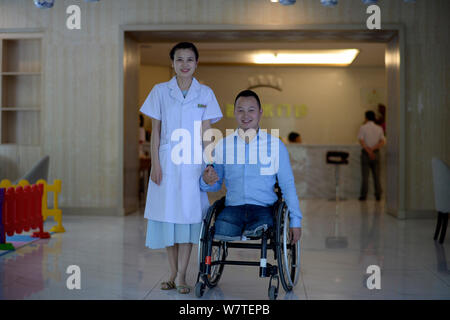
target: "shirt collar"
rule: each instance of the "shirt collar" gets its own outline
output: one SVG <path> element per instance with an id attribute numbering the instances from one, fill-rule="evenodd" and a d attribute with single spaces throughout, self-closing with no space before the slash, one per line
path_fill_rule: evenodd
<path id="1" fill-rule="evenodd" d="M 267 134 L 262 134 L 267 132 L 263 131 L 262 131 L 260 127 L 258 127 L 257 133 L 254 139 L 253 138 L 251 142 L 250 140 L 250 144 L 259 139 L 264 138 L 265 138 Z M 234 138 L 234 136 L 238 137 L 238 141 L 240 141 L 245 143 L 245 141 L 239 136 L 238 132 L 239 128 L 238 128 L 234 131 L 233 136 Z"/>
<path id="2" fill-rule="evenodd" d="M 188 96 L 184 97 L 178 85 L 176 78 L 176 76 L 174 76 L 169 82 L 168 86 L 171 90 L 171 95 L 178 100 L 187 102 L 188 101 L 193 99 L 197 97 L 199 88 L 200 90 L 200 84 L 197 79 L 193 76 L 192 82 L 187 95 Z"/>

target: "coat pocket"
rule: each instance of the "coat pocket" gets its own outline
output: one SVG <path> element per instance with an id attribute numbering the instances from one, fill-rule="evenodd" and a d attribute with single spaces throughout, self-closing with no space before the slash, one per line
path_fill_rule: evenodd
<path id="1" fill-rule="evenodd" d="M 175 174 L 174 169 L 174 164 L 171 158 L 171 150 L 169 142 L 168 144 L 160 145 L 159 150 L 159 158 L 162 172 L 163 176 Z"/>

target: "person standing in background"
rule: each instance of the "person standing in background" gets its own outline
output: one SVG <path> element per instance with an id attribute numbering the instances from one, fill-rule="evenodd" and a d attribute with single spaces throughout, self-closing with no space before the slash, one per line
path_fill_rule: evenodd
<path id="1" fill-rule="evenodd" d="M 369 168 L 372 172 L 374 183 L 376 200 L 379 201 L 382 193 L 380 181 L 380 159 L 379 150 L 385 143 L 385 138 L 382 127 L 375 123 L 376 120 L 374 111 L 367 111 L 365 114 L 365 123 L 359 128 L 358 139 L 362 147 L 361 157 L 362 181 L 361 190 L 359 200 L 362 201 L 366 200 L 368 189 Z"/>

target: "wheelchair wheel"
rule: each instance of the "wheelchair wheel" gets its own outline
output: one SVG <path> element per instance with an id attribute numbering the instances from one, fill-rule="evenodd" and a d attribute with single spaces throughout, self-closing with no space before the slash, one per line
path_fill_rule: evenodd
<path id="1" fill-rule="evenodd" d="M 214 224 L 216 216 L 224 207 L 225 196 L 221 199 L 216 201 L 209 210 L 202 224 L 201 233 L 198 248 L 198 260 L 199 272 L 203 280 L 208 287 L 211 288 L 215 287 L 219 281 L 223 272 L 224 266 L 223 264 L 219 264 L 211 266 L 211 270 L 209 275 L 205 275 L 206 271 L 205 257 L 206 259 L 209 241 L 213 241 L 210 236 L 210 229 Z M 226 249 L 224 243 L 220 241 L 220 245 L 212 246 L 211 258 L 211 262 L 226 259 Z"/>
<path id="2" fill-rule="evenodd" d="M 211 268 L 210 274 L 203 278 L 206 284 L 210 288 L 215 287 L 219 281 L 223 273 L 224 265 L 222 264 L 212 265 Z M 223 242 L 218 246 L 213 246 L 211 254 L 211 262 L 222 260 L 226 260 L 226 254 Z M 207 250 L 207 243 L 202 251 L 202 255 L 205 259 Z"/>
<path id="3" fill-rule="evenodd" d="M 203 296 L 205 289 L 205 284 L 201 282 L 197 282 L 195 286 L 195 295 L 199 298 Z"/>
<path id="4" fill-rule="evenodd" d="M 274 286 L 270 286 L 268 290 L 268 295 L 270 300 L 276 300 L 278 295 L 278 289 Z"/>
<path id="5" fill-rule="evenodd" d="M 279 245 L 277 251 L 277 258 L 281 282 L 284 289 L 287 292 L 291 291 L 297 283 L 300 269 L 300 241 L 298 241 L 293 245 L 289 243 L 289 211 L 285 203 L 283 202 L 278 206 L 277 217 L 276 240 Z"/>

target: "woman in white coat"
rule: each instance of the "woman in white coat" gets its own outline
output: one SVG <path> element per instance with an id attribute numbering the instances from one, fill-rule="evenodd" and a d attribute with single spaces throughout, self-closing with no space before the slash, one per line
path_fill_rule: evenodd
<path id="1" fill-rule="evenodd" d="M 198 50 L 192 43 L 182 42 L 173 47 L 170 53 L 173 68 L 176 74 L 170 81 L 155 85 L 139 111 L 152 118 L 151 153 L 152 165 L 144 218 L 148 219 L 146 246 L 153 249 L 166 248 L 170 267 L 169 279 L 160 285 L 163 290 L 176 289 L 180 293 L 190 293 L 190 288 L 186 282 L 186 272 L 193 244 L 198 243 L 202 218 L 209 206 L 207 194 L 199 189 L 199 178 L 202 173 L 202 149 L 207 146 L 203 143 L 202 132 L 210 128 L 210 124 L 219 121 L 223 116 L 212 89 L 199 83 L 193 76 L 198 64 Z"/>

